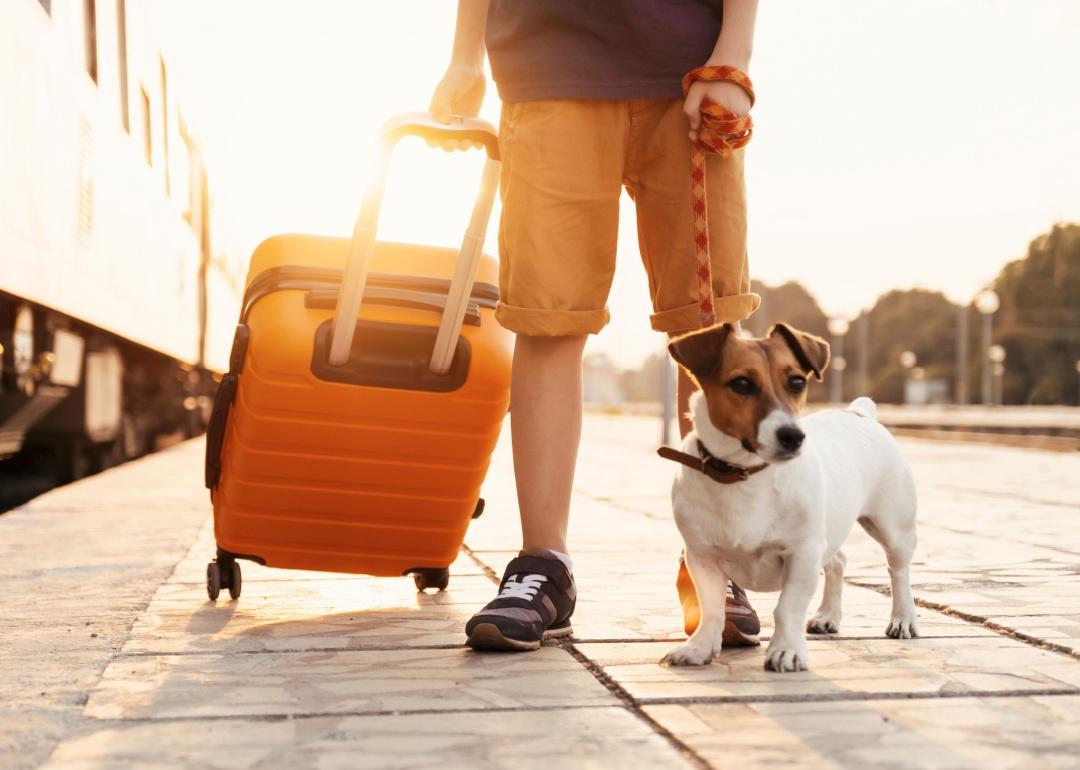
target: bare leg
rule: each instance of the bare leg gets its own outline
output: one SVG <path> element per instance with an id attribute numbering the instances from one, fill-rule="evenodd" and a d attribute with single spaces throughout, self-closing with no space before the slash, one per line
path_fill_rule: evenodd
<path id="1" fill-rule="evenodd" d="M 775 632 L 766 651 L 765 669 L 784 673 L 809 669 L 809 657 L 805 636 L 803 631 L 808 607 L 816 587 L 822 554 L 792 556 L 785 564 L 783 583 L 779 600 L 774 612 Z"/>
<path id="2" fill-rule="evenodd" d="M 687 551 L 686 562 L 697 590 L 697 595 L 701 605 L 701 622 L 689 640 L 667 654 L 660 662 L 672 665 L 703 665 L 709 663 L 721 650 L 726 611 L 726 590 L 728 579 L 717 561 L 707 555 L 701 556 Z"/>
<path id="3" fill-rule="evenodd" d="M 534 337 L 519 334 L 516 339 L 511 382 L 511 424 L 514 465 L 523 537 L 523 549 L 532 554 L 546 548 L 567 553 L 566 537 L 572 486 L 581 431 L 582 413 L 582 356 L 586 337 Z"/>
<path id="4" fill-rule="evenodd" d="M 817 612 L 807 624 L 807 631 L 811 633 L 838 633 L 842 616 L 841 600 L 844 570 L 846 566 L 846 557 L 843 551 L 838 550 L 831 560 L 824 566 L 825 581 L 822 602 Z"/>
<path id="5" fill-rule="evenodd" d="M 680 436 L 682 439 L 694 429 L 688 414 L 690 397 L 696 388 L 694 384 L 681 366 L 677 366 L 676 407 Z"/>

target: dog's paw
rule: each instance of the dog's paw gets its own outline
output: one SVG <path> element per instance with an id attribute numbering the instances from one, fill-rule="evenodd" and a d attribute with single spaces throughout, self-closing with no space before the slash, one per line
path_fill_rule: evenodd
<path id="1" fill-rule="evenodd" d="M 834 615 L 818 612 L 808 622 L 806 627 L 807 633 L 828 634 L 834 634 L 838 633 L 840 626 L 840 614 Z"/>
<path id="2" fill-rule="evenodd" d="M 809 655 L 805 642 L 794 644 L 771 644 L 767 650 L 764 667 L 766 671 L 785 672 L 805 671 L 809 670 Z"/>
<path id="3" fill-rule="evenodd" d="M 893 617 L 890 621 L 885 631 L 887 637 L 895 639 L 905 639 L 918 637 L 920 635 L 915 612 L 913 611 L 905 615 Z"/>
<path id="4" fill-rule="evenodd" d="M 687 642 L 672 650 L 663 657 L 659 664 L 670 666 L 698 666 L 705 665 L 711 662 L 714 656 L 714 651 L 711 647 Z"/>

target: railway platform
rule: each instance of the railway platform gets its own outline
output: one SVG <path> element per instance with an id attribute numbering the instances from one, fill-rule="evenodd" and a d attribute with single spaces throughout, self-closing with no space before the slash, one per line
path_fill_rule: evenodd
<path id="1" fill-rule="evenodd" d="M 0 518 L 0 566 L 4 627 L 0 640 L 0 768 L 204 767 L 211 768 L 682 768 L 1080 768 L 1080 480 L 1077 455 L 992 445 L 901 439 L 920 488 L 920 542 L 912 572 L 923 637 L 912 640 L 887 640 L 887 577 L 879 548 L 858 532 L 852 537 L 841 634 L 810 639 L 810 672 L 781 675 L 763 671 L 763 647 L 725 651 L 715 664 L 701 669 L 662 668 L 656 662 L 682 635 L 673 582 L 679 543 L 667 500 L 673 468 L 655 457 L 656 419 L 588 414 L 575 489 L 571 542 L 580 594 L 572 638 L 527 654 L 480 654 L 463 647 L 465 620 L 492 595 L 498 574 L 518 543 L 508 434 L 496 454 L 485 490 L 486 512 L 472 526 L 445 593 L 417 593 L 411 580 L 278 571 L 244 563 L 244 591 L 239 601 L 208 602 L 202 575 L 213 550 L 209 501 L 202 484 L 202 442 L 191 441 L 43 495 Z M 751 596 L 768 636 L 776 594 Z"/>

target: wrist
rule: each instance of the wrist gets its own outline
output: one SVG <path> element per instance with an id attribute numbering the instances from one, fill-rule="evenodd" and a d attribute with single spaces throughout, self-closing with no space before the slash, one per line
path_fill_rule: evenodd
<path id="1" fill-rule="evenodd" d="M 748 71 L 752 50 L 750 46 L 728 44 L 721 38 L 705 66 L 730 66 L 735 67 L 745 72 Z"/>
<path id="2" fill-rule="evenodd" d="M 482 71 L 485 54 L 485 47 L 483 42 L 475 44 L 468 44 L 463 46 L 455 45 L 451 57 L 451 66 L 453 66 L 478 71 Z"/>

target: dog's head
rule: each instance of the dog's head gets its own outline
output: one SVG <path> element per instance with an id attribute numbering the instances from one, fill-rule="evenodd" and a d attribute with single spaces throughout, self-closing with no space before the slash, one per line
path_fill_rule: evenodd
<path id="1" fill-rule="evenodd" d="M 674 359 L 687 370 L 701 388 L 708 418 L 716 430 L 737 440 L 743 448 L 769 462 L 788 460 L 798 455 L 805 435 L 795 419 L 805 404 L 808 379 L 812 375 L 820 381 L 829 361 L 829 344 L 821 338 L 778 323 L 763 338 L 744 338 L 736 335 L 730 323 L 696 331 L 673 340 L 668 347 Z M 698 435 L 704 439 L 705 426 L 696 425 Z M 696 409 L 698 423 L 701 419 L 700 412 Z"/>

